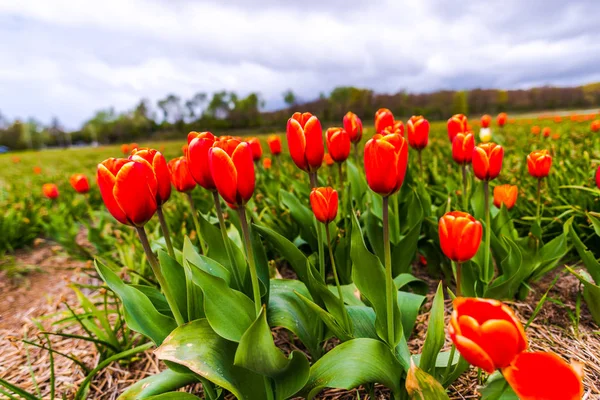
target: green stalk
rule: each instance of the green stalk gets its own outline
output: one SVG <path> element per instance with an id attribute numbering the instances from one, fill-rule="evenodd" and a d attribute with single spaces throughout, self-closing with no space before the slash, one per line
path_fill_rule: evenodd
<path id="1" fill-rule="evenodd" d="M 334 277 L 342 310 L 345 310 L 345 304 L 343 294 L 338 276 L 334 257 L 331 245 L 331 241 L 329 229 L 329 224 L 325 224 L 325 228 L 327 241 L 328 245 L 330 259 Z M 343 312 L 344 318 L 344 322 L 346 329 L 349 329 L 350 325 L 348 320 L 348 316 L 346 312 Z"/>
<path id="2" fill-rule="evenodd" d="M 424 180 L 423 170 L 422 157 L 422 149 L 418 149 L 418 161 L 420 172 L 420 176 L 421 180 Z"/>
<path id="3" fill-rule="evenodd" d="M 151 249 L 144 227 L 136 227 L 137 232 L 145 252 L 146 256 L 155 276 L 156 277 L 170 307 L 172 311 L 178 326 L 183 325 L 185 322 L 182 316 L 175 300 L 161 271 L 160 266 Z"/>
<path id="4" fill-rule="evenodd" d="M 207 255 L 207 251 L 208 251 L 206 243 L 203 237 L 201 232 L 197 213 L 191 193 L 185 193 L 191 208 L 193 220 L 195 225 L 196 233 L 197 233 L 198 241 L 201 247 L 203 255 Z"/>
<path id="5" fill-rule="evenodd" d="M 395 339 L 394 326 L 393 302 L 396 301 L 394 294 L 395 285 L 393 281 L 391 261 L 391 248 L 389 234 L 389 215 L 388 204 L 389 196 L 385 196 L 383 199 L 383 239 L 384 243 L 385 265 L 386 298 L 387 316 L 388 344 L 393 345 Z"/>
<path id="6" fill-rule="evenodd" d="M 489 181 L 484 181 L 485 207 L 485 221 L 486 225 L 485 240 L 485 253 L 484 270 L 486 275 L 485 279 L 487 280 L 490 275 L 489 272 L 490 265 L 489 264 L 490 254 L 491 232 L 490 214 L 489 193 Z"/>
<path id="7" fill-rule="evenodd" d="M 537 207 L 536 218 L 538 222 L 541 226 L 540 216 L 541 202 L 541 191 L 542 179 L 540 178 L 538 178 L 537 193 Z"/>
<path id="8" fill-rule="evenodd" d="M 456 296 L 459 297 L 461 296 L 461 289 L 462 269 L 462 263 L 460 262 L 456 262 L 456 263 L 453 261 L 451 262 L 455 264 L 455 268 L 456 292 Z"/>
<path id="9" fill-rule="evenodd" d="M 340 193 L 344 194 L 344 182 L 343 167 L 342 163 L 338 163 L 339 181 L 340 189 Z"/>
<path id="10" fill-rule="evenodd" d="M 320 223 L 316 222 L 317 226 L 316 225 L 317 231 L 318 248 L 319 260 L 319 271 L 324 281 L 325 279 L 325 259 L 323 243 L 323 229 Z M 318 186 L 317 173 L 315 172 L 310 172 L 309 177 L 312 190 Z M 316 216 L 314 220 L 316 221 Z"/>
<path id="11" fill-rule="evenodd" d="M 162 205 L 159 205 L 157 209 L 157 213 L 159 220 L 162 232 L 165 239 L 166 244 L 168 252 L 171 257 L 175 258 L 175 256 L 171 240 L 169 231 L 168 226 L 165 219 L 162 207 Z"/>
<path id="12" fill-rule="evenodd" d="M 256 267 L 253 251 L 250 235 L 248 224 L 246 218 L 245 206 L 240 206 L 238 210 L 246 250 L 246 254 L 249 266 L 254 300 L 256 313 L 257 317 L 260 313 L 261 309 L 261 302 L 260 289 Z"/>
<path id="13" fill-rule="evenodd" d="M 353 143 L 354 155 L 354 160 L 357 167 L 357 169 L 359 165 L 358 150 L 358 143 Z"/>
<path id="14" fill-rule="evenodd" d="M 213 197 L 216 211 L 218 218 L 223 241 L 225 246 L 226 251 L 237 286 L 240 291 L 243 291 L 243 283 L 236 265 L 230 245 L 229 237 L 227 236 L 227 232 L 224 219 L 223 214 L 220 203 L 219 195 L 217 191 L 213 191 Z"/>
<path id="15" fill-rule="evenodd" d="M 464 212 L 468 212 L 468 184 L 467 171 L 466 164 L 462 164 L 462 170 L 463 190 L 462 198 L 463 204 L 463 210 Z"/>

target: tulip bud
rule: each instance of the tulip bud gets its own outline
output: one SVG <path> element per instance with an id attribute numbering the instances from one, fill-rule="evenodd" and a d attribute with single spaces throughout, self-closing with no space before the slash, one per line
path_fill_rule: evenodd
<path id="1" fill-rule="evenodd" d="M 595 120 L 591 123 L 590 128 L 592 132 L 596 132 L 600 131 L 600 120 Z"/>
<path id="2" fill-rule="evenodd" d="M 518 194 L 518 190 L 517 186 L 507 184 L 495 186 L 493 193 L 493 200 L 494 204 L 497 208 L 501 208 L 503 203 L 508 210 L 513 208 L 516 203 L 517 198 Z"/>
<path id="3" fill-rule="evenodd" d="M 215 141 L 215 136 L 209 132 L 190 132 L 188 135 L 188 153 L 187 155 L 188 167 L 193 179 L 195 180 L 197 184 L 208 190 L 215 191 L 216 187 L 211 174 L 208 156 L 209 151 Z"/>
<path id="4" fill-rule="evenodd" d="M 375 115 L 375 129 L 376 133 L 381 133 L 387 128 L 394 128 L 394 124 L 395 122 L 394 117 L 392 113 L 389 109 L 385 108 L 380 108 Z"/>
<path id="5" fill-rule="evenodd" d="M 473 150 L 475 146 L 473 134 L 469 132 L 463 133 L 458 133 L 455 137 L 452 143 L 452 156 L 455 162 L 459 164 L 467 164 L 471 163 L 472 158 L 473 154 Z"/>
<path id="6" fill-rule="evenodd" d="M 248 138 L 247 142 L 250 146 L 252 151 L 253 160 L 256 161 L 260 160 L 260 159 L 262 155 L 262 149 L 261 144 L 259 139 L 255 137 L 253 137 L 249 139 Z"/>
<path id="7" fill-rule="evenodd" d="M 133 152 L 129 158 L 140 157 L 147 161 L 153 169 L 156 176 L 158 186 L 156 195 L 157 197 L 157 203 L 159 206 L 165 203 L 169 199 L 171 192 L 171 184 L 170 175 L 165 158 L 161 153 L 154 149 L 144 148 L 136 148 L 131 151 Z"/>
<path id="8" fill-rule="evenodd" d="M 121 150 L 122 154 L 126 156 L 129 155 L 130 151 L 130 147 L 129 144 L 122 144 L 121 146 Z"/>
<path id="9" fill-rule="evenodd" d="M 502 112 L 503 113 L 499 113 L 497 117 L 497 124 L 501 127 L 503 127 L 506 123 L 508 118 L 506 113 Z"/>
<path id="10" fill-rule="evenodd" d="M 489 128 L 491 123 L 491 116 L 487 114 L 486 114 L 481 117 L 481 127 L 484 128 Z"/>
<path id="11" fill-rule="evenodd" d="M 365 144 L 364 159 L 365 170 L 368 186 L 375 192 L 385 197 L 397 192 L 401 187 L 403 183 L 406 171 L 408 160 L 408 146 L 406 140 L 401 136 L 397 134 L 392 134 L 384 136 L 377 134 Z"/>
<path id="12" fill-rule="evenodd" d="M 42 191 L 43 195 L 49 199 L 53 200 L 57 198 L 59 196 L 59 192 L 57 186 L 51 183 L 47 183 L 42 186 Z"/>
<path id="13" fill-rule="evenodd" d="M 169 161 L 168 166 L 170 173 L 171 181 L 178 192 L 187 192 L 192 191 L 196 187 L 196 183 L 192 177 L 189 170 L 188 165 L 187 159 L 184 157 L 179 157 Z"/>
<path id="14" fill-rule="evenodd" d="M 409 120 L 407 124 L 407 133 L 409 145 L 413 148 L 420 150 L 426 147 L 428 143 L 429 131 L 429 122 L 422 116 L 412 116 Z"/>
<path id="15" fill-rule="evenodd" d="M 457 297 L 453 302 L 454 309 L 448 328 L 451 339 L 462 356 L 471 364 L 491 374 L 497 369 L 509 366 L 516 356 L 527 349 L 527 339 L 522 325 L 511 309 L 500 301 L 490 299 Z"/>
<path id="16" fill-rule="evenodd" d="M 472 161 L 473 171 L 476 177 L 481 180 L 487 180 L 487 181 L 495 179 L 501 171 L 503 158 L 503 149 L 501 146 L 494 143 L 487 143 L 478 145 L 474 148 Z"/>
<path id="17" fill-rule="evenodd" d="M 324 161 L 327 166 L 331 166 L 334 165 L 335 162 L 329 153 L 325 153 L 324 156 Z"/>
<path id="18" fill-rule="evenodd" d="M 267 142 L 269 146 L 270 150 L 273 155 L 279 155 L 282 151 L 281 138 L 277 135 L 271 135 L 267 138 Z"/>
<path id="19" fill-rule="evenodd" d="M 487 143 L 491 141 L 492 139 L 492 133 L 490 128 L 481 128 L 480 131 L 479 135 L 480 139 L 483 143 Z"/>
<path id="20" fill-rule="evenodd" d="M 428 374 L 416 366 L 412 358 L 411 359 L 411 365 L 407 373 L 405 384 L 405 387 L 411 400 L 447 400 L 448 396 L 442 385 L 432 376 Z"/>
<path id="21" fill-rule="evenodd" d="M 349 135 L 344 129 L 340 128 L 329 128 L 326 132 L 326 143 L 328 151 L 331 157 L 335 162 L 342 163 L 348 158 L 350 151 L 351 144 Z"/>
<path id="22" fill-rule="evenodd" d="M 576 363 L 570 365 L 556 354 L 541 352 L 522 352 L 516 356 L 508 366 L 502 370 L 503 375 L 520 400 L 526 400 L 581 400 L 584 392 L 582 364 Z"/>
<path id="23" fill-rule="evenodd" d="M 310 195 L 310 201 L 313 212 L 317 220 L 325 224 L 328 224 L 336 219 L 338 208 L 338 193 L 330 187 L 321 187 L 317 188 L 313 188 Z"/>
<path id="24" fill-rule="evenodd" d="M 84 194 L 88 192 L 89 192 L 90 188 L 89 182 L 87 178 L 84 174 L 75 174 L 70 177 L 69 181 L 74 190 L 79 193 Z"/>
<path id="25" fill-rule="evenodd" d="M 455 114 L 448 120 L 447 125 L 448 136 L 451 143 L 453 142 L 455 136 L 459 133 L 465 133 L 468 129 L 468 124 L 467 117 L 462 114 Z"/>
<path id="26" fill-rule="evenodd" d="M 527 162 L 529 174 L 533 177 L 540 179 L 545 177 L 549 174 L 550 168 L 552 164 L 552 158 L 547 150 L 538 150 L 530 153 L 527 157 Z"/>
<path id="27" fill-rule="evenodd" d="M 363 131 L 362 121 L 360 119 L 357 115 L 349 111 L 344 115 L 343 120 L 343 125 L 344 129 L 348 134 L 352 143 L 359 143 L 362 137 Z"/>
<path id="28" fill-rule="evenodd" d="M 478 250 L 481 242 L 482 234 L 482 224 L 469 214 L 464 212 L 454 211 L 445 214 L 439 221 L 438 226 L 441 249 L 447 257 L 456 262 L 464 262 L 469 260 L 474 257 Z"/>
<path id="29" fill-rule="evenodd" d="M 252 151 L 249 144 L 235 139 L 229 139 L 226 141 L 220 142 L 216 142 L 209 152 L 209 156 L 210 170 L 217 189 L 222 198 L 226 201 L 231 208 L 237 208 L 245 205 L 252 196 L 255 188 L 255 178 L 254 165 L 252 155 Z"/>
<path id="30" fill-rule="evenodd" d="M 287 138 L 290 155 L 295 164 L 301 169 L 307 172 L 316 172 L 320 167 L 323 161 L 324 151 L 322 132 L 321 125 L 317 117 L 309 113 L 302 114 L 297 112 L 288 120 L 287 127 Z"/>
<path id="31" fill-rule="evenodd" d="M 152 166 L 143 158 L 135 156 L 130 159 L 123 159 L 109 158 L 98 165 L 97 180 L 103 200 L 108 210 L 119 222 L 140 227 L 152 218 L 157 209 L 157 200 L 158 182 Z"/>

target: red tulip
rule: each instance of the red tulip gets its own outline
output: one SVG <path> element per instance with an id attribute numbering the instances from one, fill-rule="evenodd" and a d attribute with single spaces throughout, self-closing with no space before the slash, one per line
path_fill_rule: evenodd
<path id="1" fill-rule="evenodd" d="M 407 133 L 409 145 L 414 148 L 420 150 L 426 147 L 428 143 L 429 131 L 429 122 L 422 116 L 412 116 L 409 120 L 407 124 Z"/>
<path id="2" fill-rule="evenodd" d="M 397 134 L 404 137 L 404 125 L 402 121 L 398 120 L 396 120 L 392 126 L 389 126 L 383 129 L 385 130 L 379 133 L 385 136 L 391 134 Z"/>
<path id="3" fill-rule="evenodd" d="M 138 144 L 134 142 L 129 144 L 129 148 L 130 152 L 133 152 L 140 148 Z"/>
<path id="4" fill-rule="evenodd" d="M 270 158 L 266 158 L 266 156 L 263 160 L 263 168 L 266 169 L 270 169 L 272 166 L 272 160 Z"/>
<path id="5" fill-rule="evenodd" d="M 262 149 L 261 144 L 259 139 L 255 137 L 253 137 L 247 140 L 247 141 L 250 145 L 252 152 L 253 160 L 256 161 L 260 160 L 260 159 L 262 155 Z"/>
<path id="6" fill-rule="evenodd" d="M 271 135 L 267 138 L 267 142 L 269 146 L 270 150 L 273 155 L 279 155 L 282 151 L 282 146 L 280 137 L 277 135 Z"/>
<path id="7" fill-rule="evenodd" d="M 582 381 L 583 371 L 581 364 L 570 365 L 557 355 L 543 352 L 522 352 L 513 359 L 509 366 L 505 367 L 502 371 L 505 378 L 520 400 L 581 400 L 584 390 Z"/>
<path id="8" fill-rule="evenodd" d="M 349 111 L 344 115 L 343 120 L 343 126 L 345 131 L 349 134 L 350 140 L 353 143 L 359 143 L 362 137 L 363 129 L 362 122 L 359 117 L 355 114 Z"/>
<path id="9" fill-rule="evenodd" d="M 482 231 L 482 224 L 469 214 L 464 212 L 454 211 L 445 214 L 439 221 L 438 226 L 441 249 L 447 257 L 456 262 L 464 262 L 470 260 L 477 252 L 481 243 Z"/>
<path id="10" fill-rule="evenodd" d="M 324 161 L 327 166 L 331 166 L 334 165 L 335 162 L 329 153 L 325 153 L 324 156 Z"/>
<path id="11" fill-rule="evenodd" d="M 531 129 L 531 133 L 536 136 L 540 134 L 540 127 L 536 125 L 537 126 L 532 126 Z"/>
<path id="12" fill-rule="evenodd" d="M 189 146 L 187 143 L 183 145 L 181 149 L 182 149 L 182 153 L 184 157 L 187 157 Z M 161 146 L 161 150 L 159 151 L 163 152 L 164 150 L 164 146 Z"/>
<path id="13" fill-rule="evenodd" d="M 550 127 L 544 127 L 542 131 L 542 135 L 546 138 L 550 136 L 551 135 L 551 131 Z"/>
<path id="14" fill-rule="evenodd" d="M 481 180 L 487 180 L 487 181 L 495 179 L 501 171 L 504 151 L 502 147 L 494 143 L 486 143 L 478 145 L 474 148 L 472 161 L 473 171 L 476 177 Z"/>
<path id="15" fill-rule="evenodd" d="M 600 165 L 596 171 L 595 178 L 596 184 L 599 190 L 600 188 Z"/>
<path id="16" fill-rule="evenodd" d="M 53 200 L 57 198 L 59 196 L 59 192 L 58 189 L 56 185 L 51 183 L 47 183 L 42 185 L 42 192 L 44 196 L 48 198 Z"/>
<path id="17" fill-rule="evenodd" d="M 497 369 L 509 366 L 515 357 L 527 349 L 527 339 L 521 323 L 510 308 L 499 301 L 490 299 L 457 297 L 453 302 L 454 310 L 448 328 L 450 336 L 460 354 L 471 364 L 491 374 Z"/>
<path id="18" fill-rule="evenodd" d="M 215 191 L 216 187 L 211 174 L 208 154 L 215 141 L 215 136 L 209 132 L 190 132 L 188 135 L 188 151 L 187 158 L 189 171 L 197 184 L 208 190 Z"/>
<path id="19" fill-rule="evenodd" d="M 154 149 L 144 148 L 137 148 L 132 151 L 130 158 L 137 156 L 143 158 L 150 164 L 154 171 L 157 181 L 157 194 L 156 192 L 158 206 L 162 205 L 169 199 L 171 192 L 171 184 L 170 175 L 165 158 L 161 153 Z"/>
<path id="20" fill-rule="evenodd" d="M 377 134 L 365 144 L 364 160 L 365 170 L 368 185 L 373 191 L 385 197 L 397 192 L 402 186 L 406 171 L 408 160 L 408 147 L 406 139 L 397 134 L 392 134 L 384 136 Z"/>
<path id="21" fill-rule="evenodd" d="M 498 208 L 500 208 L 503 203 L 508 210 L 509 210 L 515 206 L 518 195 L 518 190 L 517 186 L 507 184 L 495 186 L 493 193 L 493 199 L 494 205 Z"/>
<path id="22" fill-rule="evenodd" d="M 290 154 L 295 164 L 301 169 L 307 172 L 316 172 L 320 167 L 323 161 L 324 149 L 321 125 L 317 117 L 309 113 L 302 114 L 297 112 L 288 120 L 287 127 L 287 138 Z"/>
<path id="23" fill-rule="evenodd" d="M 468 124 L 467 117 L 462 114 L 455 114 L 448 120 L 447 125 L 448 136 L 451 143 L 453 142 L 455 136 L 459 133 L 465 133 L 468 129 Z"/>
<path id="24" fill-rule="evenodd" d="M 313 188 L 310 197 L 311 206 L 317 220 L 325 224 L 328 224 L 336 219 L 338 208 L 338 193 L 330 187 L 320 187 L 318 188 Z"/>
<path id="25" fill-rule="evenodd" d="M 41 167 L 37 166 L 34 166 L 33 169 L 34 174 L 38 175 L 41 174 L 42 170 Z"/>
<path id="26" fill-rule="evenodd" d="M 590 128 L 592 132 L 596 132 L 600 131 L 600 120 L 595 120 L 591 123 Z"/>
<path id="27" fill-rule="evenodd" d="M 222 198 L 233 208 L 237 208 L 245 205 L 252 196 L 255 188 L 255 174 L 251 148 L 249 144 L 235 139 L 229 139 L 225 142 L 216 142 L 209 152 L 210 169 L 217 189 Z"/>
<path id="28" fill-rule="evenodd" d="M 349 135 L 344 129 L 340 128 L 329 128 L 326 132 L 326 143 L 328 151 L 334 161 L 340 163 L 344 162 L 348 158 L 350 151 L 351 144 Z"/>
<path id="29" fill-rule="evenodd" d="M 497 124 L 501 127 L 503 127 L 506 123 L 508 118 L 506 113 L 502 112 L 503 113 L 499 113 L 497 117 Z"/>
<path id="30" fill-rule="evenodd" d="M 530 153 L 527 157 L 527 162 L 529 174 L 533 177 L 540 179 L 545 177 L 549 174 L 550 168 L 552 164 L 552 158 L 547 150 L 538 150 Z"/>
<path id="31" fill-rule="evenodd" d="M 169 161 L 168 166 L 170 173 L 171 182 L 178 192 L 188 192 L 192 190 L 196 187 L 196 182 L 192 177 L 189 170 L 188 166 L 188 162 L 186 157 L 179 157 Z"/>
<path id="32" fill-rule="evenodd" d="M 121 150 L 122 154 L 126 156 L 129 155 L 130 151 L 130 147 L 129 144 L 122 144 L 121 146 Z"/>
<path id="33" fill-rule="evenodd" d="M 481 127 L 484 128 L 489 128 L 492 119 L 490 115 L 486 114 L 481 117 Z"/>
<path id="34" fill-rule="evenodd" d="M 142 226 L 153 216 L 157 209 L 157 200 L 158 182 L 152 166 L 144 159 L 138 156 L 134 156 L 130 159 L 123 159 L 109 158 L 98 165 L 97 180 L 104 203 L 111 214 L 121 223 L 138 226 Z"/>
<path id="35" fill-rule="evenodd" d="M 381 133 L 387 128 L 393 128 L 395 123 L 394 117 L 392 113 L 389 109 L 385 108 L 380 108 L 375 115 L 375 129 L 376 133 Z"/>
<path id="36" fill-rule="evenodd" d="M 452 143 L 452 156 L 455 162 L 459 164 L 467 164 L 471 163 L 473 155 L 473 150 L 475 146 L 473 134 L 470 132 L 463 133 L 458 133 L 455 137 Z"/>
<path id="37" fill-rule="evenodd" d="M 83 194 L 87 193 L 90 189 L 90 187 L 89 182 L 87 178 L 84 174 L 75 174 L 70 177 L 70 183 L 74 190 L 78 192 L 79 193 Z"/>

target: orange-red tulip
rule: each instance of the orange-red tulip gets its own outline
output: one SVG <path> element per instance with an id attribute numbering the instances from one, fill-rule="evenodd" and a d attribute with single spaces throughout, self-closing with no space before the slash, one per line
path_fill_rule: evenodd
<path id="1" fill-rule="evenodd" d="M 561 123 L 562 121 L 562 117 L 560 116 L 555 116 L 554 118 L 554 122 L 557 123 Z"/>
<path id="2" fill-rule="evenodd" d="M 420 150 L 426 147 L 428 143 L 429 133 L 429 122 L 422 116 L 412 116 L 407 123 L 407 133 L 409 145 L 413 148 Z"/>
<path id="3" fill-rule="evenodd" d="M 555 354 L 542 352 L 522 352 L 513 359 L 509 366 L 505 367 L 502 371 L 505 378 L 520 400 L 581 400 L 584 390 L 582 381 L 583 375 L 582 364 L 571 365 Z"/>
<path id="4" fill-rule="evenodd" d="M 350 138 L 348 134 L 344 129 L 340 128 L 329 128 L 326 132 L 326 143 L 328 151 L 332 159 L 336 162 L 341 163 L 345 161 L 348 157 L 350 152 L 351 145 Z"/>
<path id="5" fill-rule="evenodd" d="M 365 144 L 364 159 L 364 163 L 366 176 L 369 187 L 375 192 L 385 197 L 397 192 L 401 187 L 403 183 L 407 167 L 408 159 L 408 145 L 406 140 L 400 134 L 392 134 L 384 136 L 377 134 Z"/>
<path id="6" fill-rule="evenodd" d="M 362 121 L 360 119 L 357 115 L 349 111 L 344 115 L 343 120 L 343 125 L 344 129 L 348 134 L 352 143 L 359 143 L 362 137 L 363 131 Z"/>
<path id="7" fill-rule="evenodd" d="M 501 113 L 499 113 L 497 117 L 497 124 L 501 127 L 503 127 L 506 123 L 508 119 L 507 114 L 503 112 Z"/>
<path id="8" fill-rule="evenodd" d="M 383 129 L 383 131 L 379 133 L 385 136 L 386 135 L 393 134 L 397 134 L 404 137 L 404 125 L 402 121 L 398 120 L 396 120 L 393 125 L 387 127 Z"/>
<path id="9" fill-rule="evenodd" d="M 33 169 L 34 174 L 38 175 L 41 174 L 42 170 L 41 167 L 37 166 L 34 166 Z"/>
<path id="10" fill-rule="evenodd" d="M 247 141 L 250 145 L 252 152 L 253 160 L 256 161 L 260 160 L 260 159 L 262 155 L 262 147 L 259 139 L 255 137 L 253 137 L 247 140 Z"/>
<path id="11" fill-rule="evenodd" d="M 455 137 L 459 133 L 465 133 L 468 129 L 468 121 L 466 116 L 462 114 L 456 114 L 449 118 L 447 122 L 447 126 L 448 136 L 451 143 L 452 143 Z"/>
<path id="12" fill-rule="evenodd" d="M 267 138 L 267 142 L 271 152 L 274 155 L 279 155 L 282 151 L 282 146 L 280 137 L 277 135 L 271 135 Z"/>
<path id="13" fill-rule="evenodd" d="M 545 177 L 549 174 L 550 168 L 552 164 L 552 158 L 547 150 L 537 150 L 530 153 L 527 157 L 527 162 L 529 174 L 533 177 L 540 179 Z"/>
<path id="14" fill-rule="evenodd" d="M 17 156 L 13 156 L 12 158 L 12 162 L 16 164 L 20 163 L 21 159 Z"/>
<path id="15" fill-rule="evenodd" d="M 188 192 L 192 190 L 196 187 L 196 182 L 192 177 L 188 167 L 188 162 L 186 157 L 182 156 L 169 161 L 168 166 L 170 173 L 171 182 L 178 192 Z"/>
<path id="16" fill-rule="evenodd" d="M 255 188 L 255 173 L 252 152 L 249 144 L 235 139 L 228 139 L 226 143 L 222 142 L 216 142 L 209 152 L 209 156 L 210 168 L 217 190 L 223 199 L 233 208 L 237 208 L 245 205 L 252 196 Z"/>
<path id="17" fill-rule="evenodd" d="M 97 180 L 104 203 L 111 214 L 121 223 L 138 226 L 142 226 L 153 216 L 157 209 L 157 200 L 158 182 L 152 166 L 144 159 L 138 156 L 134 156 L 129 159 L 123 159 L 109 158 L 98 165 Z"/>
<path id="18" fill-rule="evenodd" d="M 486 114 L 481 117 L 481 127 L 484 128 L 489 128 L 492 118 L 490 115 Z"/>
<path id="19" fill-rule="evenodd" d="M 266 158 L 266 156 L 263 160 L 263 168 L 266 169 L 270 169 L 272 166 L 272 160 L 270 158 Z"/>
<path id="20" fill-rule="evenodd" d="M 596 132 L 600 131 L 600 120 L 595 120 L 591 123 L 590 128 L 592 132 Z"/>
<path id="21" fill-rule="evenodd" d="M 324 156 L 324 161 L 327 166 L 331 166 L 334 165 L 335 162 L 329 153 L 325 153 Z"/>
<path id="22" fill-rule="evenodd" d="M 544 127 L 542 131 L 542 135 L 547 138 L 548 137 L 551 135 L 551 131 L 550 127 Z"/>
<path id="23" fill-rule="evenodd" d="M 325 224 L 328 224 L 336 219 L 338 208 L 338 192 L 330 187 L 320 187 L 318 188 L 313 188 L 310 195 L 310 201 L 313 212 L 317 220 Z"/>
<path id="24" fill-rule="evenodd" d="M 518 195 L 518 187 L 513 185 L 507 184 L 495 186 L 493 193 L 493 199 L 494 205 L 498 208 L 500 208 L 503 203 L 508 210 L 509 210 L 515 206 Z"/>
<path id="25" fill-rule="evenodd" d="M 536 136 L 540 134 L 541 130 L 542 129 L 538 126 L 536 125 L 531 127 L 531 133 Z"/>
<path id="26" fill-rule="evenodd" d="M 499 301 L 490 299 L 457 297 L 453 302 L 454 310 L 448 328 L 450 336 L 460 354 L 471 364 L 491 374 L 497 369 L 509 366 L 516 356 L 527 349 L 527 339 L 521 323 L 510 308 Z"/>
<path id="27" fill-rule="evenodd" d="M 129 144 L 122 144 L 121 146 L 121 150 L 122 154 L 126 156 L 129 155 L 130 151 L 130 147 Z"/>
<path id="28" fill-rule="evenodd" d="M 209 132 L 202 132 L 200 133 L 191 131 L 188 135 L 188 154 L 187 152 L 188 167 L 193 178 L 197 184 L 206 189 L 212 191 L 217 190 L 211 174 L 208 154 L 215 141 L 215 136 Z"/>
<path id="29" fill-rule="evenodd" d="M 454 211 L 445 214 L 439 221 L 438 226 L 441 249 L 447 257 L 456 262 L 462 262 L 470 260 L 477 252 L 480 245 L 482 234 L 482 224 L 469 214 L 464 212 Z"/>
<path id="30" fill-rule="evenodd" d="M 320 167 L 323 161 L 324 151 L 322 128 L 320 122 L 317 117 L 307 112 L 302 114 L 296 111 L 287 122 L 287 138 L 290 155 L 295 164 L 301 169 L 307 172 L 316 172 Z"/>
<path id="31" fill-rule="evenodd" d="M 57 198 L 59 196 L 59 192 L 57 186 L 51 183 L 47 183 L 42 186 L 42 192 L 44 196 L 48 198 L 53 200 Z"/>
<path id="32" fill-rule="evenodd" d="M 471 132 L 467 132 L 463 133 L 458 133 L 455 137 L 452 143 L 452 156 L 455 162 L 459 164 L 467 164 L 471 163 L 473 155 L 473 150 L 475 146 L 474 137 Z"/>
<path id="33" fill-rule="evenodd" d="M 70 177 L 69 181 L 74 190 L 78 192 L 79 193 L 83 194 L 87 193 L 90 189 L 89 181 L 88 181 L 87 177 L 83 174 L 75 174 Z"/>
<path id="34" fill-rule="evenodd" d="M 136 143 L 134 142 L 129 144 L 129 148 L 130 152 L 134 152 L 136 150 L 140 148 L 140 146 Z"/>
<path id="35" fill-rule="evenodd" d="M 389 128 L 393 131 L 394 126 L 395 122 L 394 117 L 392 113 L 389 109 L 385 108 L 380 108 L 375 114 L 375 129 L 376 133 L 382 133 L 385 129 Z"/>
<path id="36" fill-rule="evenodd" d="M 145 148 L 136 148 L 132 150 L 130 158 L 137 156 L 142 158 L 150 164 L 154 171 L 157 181 L 157 205 L 159 206 L 165 203 L 169 199 L 171 192 L 171 182 L 169 170 L 165 158 L 160 152 L 155 149 Z"/>
<path id="37" fill-rule="evenodd" d="M 476 177 L 481 180 L 487 180 L 487 181 L 495 179 L 501 171 L 504 152 L 502 146 L 490 142 L 478 145 L 474 148 L 472 161 L 473 171 Z"/>

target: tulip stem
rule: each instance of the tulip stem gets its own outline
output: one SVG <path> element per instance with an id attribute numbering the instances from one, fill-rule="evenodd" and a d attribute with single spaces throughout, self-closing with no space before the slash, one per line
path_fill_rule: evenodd
<path id="1" fill-rule="evenodd" d="M 168 252 L 171 257 L 175 258 L 175 256 L 171 240 L 168 226 L 165 219 L 162 207 L 162 205 L 161 205 L 157 207 L 157 213 L 159 220 L 162 232 L 164 237 Z"/>
<path id="2" fill-rule="evenodd" d="M 325 279 L 325 260 L 323 240 L 323 233 L 321 224 L 317 222 L 315 216 L 316 225 L 318 246 L 319 264 L 319 271 L 324 281 Z M 310 172 L 309 177 L 312 190 L 313 189 L 318 187 L 318 181 L 316 172 Z"/>
<path id="3" fill-rule="evenodd" d="M 146 232 L 144 227 L 136 227 L 137 232 L 145 252 L 146 256 L 155 276 L 158 281 L 161 288 L 165 295 L 166 299 L 178 325 L 179 326 L 183 325 L 185 322 L 174 298 L 163 275 L 159 264 L 150 246 Z"/>
<path id="4" fill-rule="evenodd" d="M 468 184 L 467 171 L 466 164 L 462 164 L 462 169 L 463 191 L 462 195 L 463 207 L 463 211 L 468 213 Z"/>
<path id="5" fill-rule="evenodd" d="M 325 224 L 325 229 L 328 246 L 331 265 L 339 297 L 341 306 L 343 311 L 344 323 L 347 330 L 350 326 L 345 308 L 345 304 L 341 287 L 337 272 L 334 255 L 333 254 L 329 229 L 329 224 Z"/>
<path id="6" fill-rule="evenodd" d="M 274 154 L 275 162 L 275 172 L 277 179 L 280 179 L 280 171 L 281 167 L 280 162 L 280 156 L 281 155 L 277 154 L 275 156 Z"/>
<path id="7" fill-rule="evenodd" d="M 423 170 L 422 157 L 422 149 L 419 149 L 418 152 L 418 161 L 420 172 L 420 176 L 421 180 L 424 180 Z"/>
<path id="8" fill-rule="evenodd" d="M 358 143 L 353 143 L 354 157 L 354 159 L 357 169 L 359 165 L 358 146 Z"/>
<path id="9" fill-rule="evenodd" d="M 540 218 L 541 198 L 541 191 L 542 179 L 540 178 L 538 178 L 537 191 L 537 207 L 536 218 L 538 222 L 539 224 L 540 222 Z"/>
<path id="10" fill-rule="evenodd" d="M 485 254 L 484 267 L 485 279 L 489 281 L 490 273 L 489 274 L 490 262 L 490 254 L 491 232 L 490 214 L 489 191 L 489 181 L 485 180 L 484 183 L 485 214 L 485 230 Z"/>
<path id="11" fill-rule="evenodd" d="M 453 361 L 456 349 L 454 342 L 451 347 L 450 353 L 448 361 L 448 362 L 441 382 L 443 386 L 448 377 Z"/>
<path id="12" fill-rule="evenodd" d="M 455 270 L 456 290 L 456 296 L 459 297 L 462 295 L 461 287 L 462 273 L 462 263 L 460 262 L 456 262 L 455 265 Z"/>
<path id="13" fill-rule="evenodd" d="M 384 244 L 385 266 L 386 299 L 387 315 L 388 344 L 393 347 L 395 340 L 393 305 L 396 300 L 394 296 L 395 286 L 393 279 L 391 260 L 391 250 L 389 234 L 389 196 L 385 196 L 383 199 L 383 240 Z"/>
<path id="14" fill-rule="evenodd" d="M 240 206 L 238 210 L 244 240 L 246 249 L 246 254 L 250 270 L 250 274 L 251 280 L 256 313 L 257 317 L 260 313 L 261 309 L 261 300 L 259 283 L 251 240 L 248 224 L 246 217 L 245 206 Z"/>
<path id="15" fill-rule="evenodd" d="M 188 199 L 192 213 L 193 220 L 194 222 L 197 235 L 199 244 L 200 244 L 202 250 L 202 254 L 206 256 L 207 254 L 207 247 L 206 243 L 203 238 L 201 232 L 197 213 L 191 193 L 187 192 L 188 193 L 185 193 Z"/>
<path id="16" fill-rule="evenodd" d="M 219 222 L 222 238 L 231 267 L 237 286 L 240 291 L 243 291 L 243 283 L 241 279 L 237 265 L 233 257 L 232 248 L 231 250 L 230 244 L 229 237 L 228 237 L 224 219 L 223 214 L 220 203 L 219 195 L 217 191 L 213 191 L 213 196 L 215 207 Z"/>
<path id="17" fill-rule="evenodd" d="M 343 197 L 344 189 L 344 182 L 343 167 L 342 163 L 338 163 L 339 178 L 340 192 L 342 195 Z"/>

